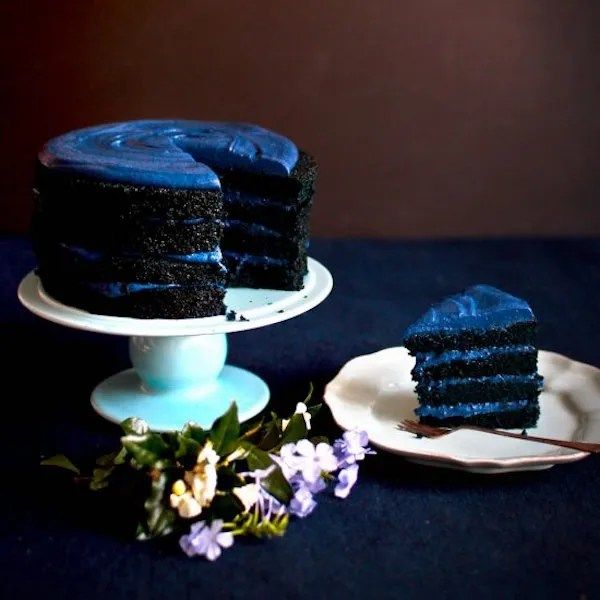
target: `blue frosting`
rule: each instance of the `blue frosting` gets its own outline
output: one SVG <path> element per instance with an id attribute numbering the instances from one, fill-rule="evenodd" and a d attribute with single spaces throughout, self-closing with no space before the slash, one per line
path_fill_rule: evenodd
<path id="1" fill-rule="evenodd" d="M 190 264 L 217 264 L 221 263 L 223 257 L 219 248 L 208 251 L 201 251 L 187 254 L 171 253 L 160 255 L 156 255 L 154 258 Z M 61 244 L 61 247 L 67 251 L 78 256 L 81 260 L 92 262 L 97 262 L 106 258 L 106 253 L 96 250 L 92 250 L 82 247 L 73 245 Z M 137 252 L 122 252 L 120 256 L 134 258 L 152 255 L 143 255 Z"/>
<path id="2" fill-rule="evenodd" d="M 476 403 L 449 405 L 421 405 L 415 409 L 415 413 L 420 417 L 430 416 L 436 418 L 463 417 L 499 412 L 510 412 L 519 410 L 524 408 L 532 402 L 526 398 L 521 400 L 492 402 L 486 403 Z"/>
<path id="3" fill-rule="evenodd" d="M 496 327 L 504 328 L 519 322 L 534 322 L 535 318 L 532 311 L 527 302 L 500 290 L 488 285 L 476 285 L 459 294 L 447 298 L 431 308 L 418 320 L 409 326 L 405 334 L 405 338 L 430 333 L 453 333 L 471 329 L 484 330 Z"/>
<path id="4" fill-rule="evenodd" d="M 298 149 L 290 140 L 278 134 L 252 124 L 172 120 L 142 120 L 108 124 L 72 131 L 47 141 L 39 155 L 40 162 L 49 168 L 115 182 L 173 188 L 187 188 L 213 190 L 220 189 L 219 177 L 215 171 L 233 169 L 264 175 L 289 176 L 299 157 Z"/>
<path id="5" fill-rule="evenodd" d="M 466 362 L 493 359 L 503 356 L 532 353 L 536 352 L 536 348 L 531 345 L 511 345 L 513 346 L 491 347 L 476 348 L 468 350 L 459 350 L 455 349 L 447 350 L 439 353 L 433 352 L 421 352 L 415 353 L 416 363 L 414 371 L 415 375 L 419 375 L 427 368 L 443 364 L 448 364 L 457 361 L 461 361 Z"/>
<path id="6" fill-rule="evenodd" d="M 144 282 L 91 282 L 86 284 L 90 289 L 103 295 L 113 298 L 137 293 L 147 291 L 160 291 L 177 288 L 186 288 L 197 287 L 193 284 L 160 283 Z M 224 286 L 220 284 L 203 284 L 200 286 L 203 290 L 208 287 L 213 287 L 224 290 Z"/>
<path id="7" fill-rule="evenodd" d="M 473 383 L 483 383 L 487 385 L 492 385 L 501 383 L 518 384 L 535 384 L 541 389 L 542 379 L 536 372 L 524 375 L 504 374 L 497 374 L 489 376 L 469 377 L 450 377 L 441 379 L 423 380 L 418 384 L 420 388 L 427 391 L 443 390 L 450 386 L 461 385 L 469 385 Z"/>

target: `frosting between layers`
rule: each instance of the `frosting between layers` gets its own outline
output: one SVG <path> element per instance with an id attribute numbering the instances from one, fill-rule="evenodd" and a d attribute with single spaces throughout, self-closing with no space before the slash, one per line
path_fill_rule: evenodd
<path id="1" fill-rule="evenodd" d="M 128 258 L 152 258 L 190 264 L 222 264 L 223 257 L 219 248 L 208 251 L 201 251 L 187 254 L 169 253 L 158 255 L 143 254 L 138 252 L 130 252 L 124 251 L 114 256 Z M 73 245 L 61 244 L 59 245 L 68 252 L 77 256 L 84 261 L 97 262 L 110 256 L 106 252 L 95 250 Z"/>
<path id="2" fill-rule="evenodd" d="M 485 330 L 492 328 L 505 328 L 520 322 L 535 323 L 535 318 L 532 311 L 527 302 L 491 286 L 481 284 L 472 287 L 461 293 L 447 298 L 432 307 L 406 330 L 405 338 L 426 334 L 445 333 L 449 334 L 456 333 L 470 329 Z"/>
<path id="3" fill-rule="evenodd" d="M 295 144 L 283 136 L 252 124 L 173 120 L 139 120 L 95 126 L 69 132 L 48 141 L 39 154 L 39 160 L 47 168 L 114 182 L 174 188 L 186 188 L 218 191 L 222 186 L 215 170 L 236 169 L 254 174 L 288 177 L 298 161 L 299 153 Z"/>
<path id="4" fill-rule="evenodd" d="M 415 353 L 416 363 L 414 370 L 416 375 L 421 375 L 425 369 L 439 365 L 448 364 L 459 361 L 462 362 L 479 361 L 499 358 L 505 356 L 534 353 L 538 351 L 531 345 L 511 345 L 513 346 L 489 347 L 475 348 L 468 350 L 460 350 L 456 349 L 446 350 L 438 353 L 434 352 L 421 352 Z"/>
<path id="5" fill-rule="evenodd" d="M 430 416 L 436 418 L 465 417 L 500 412 L 511 412 L 523 409 L 532 404 L 531 400 L 525 399 L 520 400 L 508 401 L 501 401 L 485 403 L 468 403 L 452 405 L 421 405 L 415 409 L 415 413 L 420 417 Z"/>
<path id="6" fill-rule="evenodd" d="M 470 385 L 474 383 L 479 383 L 487 385 L 491 385 L 503 383 L 516 384 L 537 384 L 541 389 L 542 377 L 536 373 L 525 374 L 527 375 L 503 374 L 497 374 L 489 376 L 471 377 L 449 377 L 440 379 L 422 380 L 417 386 L 424 391 L 440 391 L 450 386 L 465 385 Z"/>
<path id="7" fill-rule="evenodd" d="M 84 285 L 92 290 L 105 296 L 113 298 L 148 291 L 163 291 L 169 289 L 199 288 L 204 289 L 209 288 L 222 290 L 226 286 L 216 283 L 203 283 L 202 285 L 192 284 L 160 283 L 155 283 L 149 282 L 145 283 L 139 282 L 90 282 Z"/>

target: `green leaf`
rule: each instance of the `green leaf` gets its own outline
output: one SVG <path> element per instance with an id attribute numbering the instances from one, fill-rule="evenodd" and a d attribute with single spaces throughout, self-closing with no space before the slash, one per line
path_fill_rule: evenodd
<path id="1" fill-rule="evenodd" d="M 221 491 L 228 491 L 236 487 L 243 485 L 243 481 L 241 477 L 235 473 L 232 467 L 225 467 L 223 466 L 218 468 L 217 473 L 217 489 Z"/>
<path id="2" fill-rule="evenodd" d="M 139 524 L 136 536 L 138 540 L 144 540 L 169 534 L 172 530 L 176 515 L 174 510 L 168 507 L 164 501 L 167 482 L 167 476 L 162 472 L 158 477 L 153 479 L 152 481 L 150 494 L 144 504 L 144 508 L 146 513 L 146 518 L 143 522 Z"/>
<path id="3" fill-rule="evenodd" d="M 232 520 L 245 509 L 242 504 L 233 494 L 230 493 L 226 494 L 215 496 L 211 504 L 210 509 L 212 517 L 222 519 L 227 522 Z"/>
<path id="4" fill-rule="evenodd" d="M 280 441 L 281 431 L 280 427 L 277 421 L 273 420 L 268 424 L 266 432 L 263 438 L 258 445 L 262 450 L 268 451 L 274 449 L 278 445 Z"/>
<path id="5" fill-rule="evenodd" d="M 121 441 L 124 447 L 134 459 L 138 465 L 153 468 L 162 468 L 169 462 L 169 447 L 158 433 L 148 433 L 144 435 L 130 435 L 122 437 Z"/>
<path id="6" fill-rule="evenodd" d="M 175 457 L 180 459 L 184 458 L 188 458 L 195 463 L 198 455 L 202 446 L 198 441 L 191 437 L 180 436 L 179 441 L 179 445 L 175 453 Z"/>
<path id="7" fill-rule="evenodd" d="M 259 434 L 263 426 L 264 418 L 259 419 L 261 420 L 246 423 L 241 425 L 240 430 L 240 434 L 243 439 L 250 439 L 256 435 Z"/>
<path id="8" fill-rule="evenodd" d="M 240 427 L 238 418 L 237 405 L 233 402 L 227 412 L 216 420 L 213 425 L 210 432 L 210 438 L 213 444 L 215 452 L 221 456 L 226 455 L 236 449 L 240 432 Z"/>
<path id="9" fill-rule="evenodd" d="M 209 431 L 204 429 L 200 426 L 190 422 L 185 425 L 182 430 L 180 435 L 183 437 L 192 439 L 202 446 L 204 445 L 209 436 Z"/>
<path id="10" fill-rule="evenodd" d="M 125 435 L 142 435 L 148 432 L 148 424 L 142 419 L 135 417 L 131 417 L 119 423 Z"/>
<path id="11" fill-rule="evenodd" d="M 307 437 L 308 431 L 304 417 L 302 414 L 294 414 L 290 419 L 288 424 L 284 431 L 279 445 L 281 446 L 288 443 L 296 442 Z"/>
<path id="12" fill-rule="evenodd" d="M 111 466 L 107 468 L 97 468 L 93 470 L 92 476 L 92 480 L 90 481 L 89 488 L 93 491 L 97 491 L 104 488 L 108 487 L 109 483 L 108 480 L 114 469 L 114 466 Z"/>
<path id="13" fill-rule="evenodd" d="M 100 456 L 96 461 L 96 465 L 100 467 L 105 467 L 122 464 L 124 463 L 127 455 L 127 452 L 125 448 L 121 448 L 120 450 Z"/>
<path id="14" fill-rule="evenodd" d="M 280 468 L 273 460 L 268 453 L 249 444 L 247 461 L 250 470 L 262 469 L 266 469 L 274 465 L 272 472 L 262 480 L 262 487 L 271 495 L 284 504 L 288 504 L 292 497 L 292 490 L 289 483 L 283 474 Z"/>
<path id="15" fill-rule="evenodd" d="M 58 467 L 63 469 L 68 470 L 78 475 L 80 474 L 80 470 L 63 454 L 59 454 L 48 458 L 43 460 L 39 463 L 43 466 L 51 466 Z"/>

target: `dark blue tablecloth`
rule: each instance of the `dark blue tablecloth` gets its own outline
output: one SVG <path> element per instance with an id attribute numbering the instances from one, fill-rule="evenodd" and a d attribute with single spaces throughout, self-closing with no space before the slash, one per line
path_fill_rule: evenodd
<path id="1" fill-rule="evenodd" d="M 0 591 L 3 597 L 136 598 L 292 598 L 321 597 L 410 598 L 436 594 L 441 596 L 594 598 L 600 594 L 600 459 L 594 457 L 547 471 L 495 476 L 480 476 L 416 466 L 383 453 L 364 463 L 359 483 L 346 502 L 324 497 L 310 519 L 295 521 L 284 538 L 268 542 L 239 543 L 214 564 L 189 559 L 159 544 L 133 542 L 113 532 L 98 508 L 59 477 L 37 467 L 41 455 L 64 452 L 81 464 L 114 447 L 119 431 L 92 413 L 88 395 L 97 381 L 128 365 L 125 339 L 65 329 L 32 316 L 16 303 L 17 282 L 35 263 L 25 238 L 0 238 L 1 260 L 2 393 Z M 252 369 L 269 381 L 276 406 L 292 409 L 312 379 L 319 390 L 349 358 L 400 343 L 402 330 L 434 300 L 474 283 L 487 282 L 529 299 L 540 321 L 540 346 L 592 364 L 600 363 L 600 242 L 591 240 L 499 241 L 448 242 L 316 241 L 310 253 L 330 268 L 336 282 L 331 298 L 314 311 L 279 325 L 230 336 L 230 362 Z M 335 432 L 327 414 L 320 425 Z"/>

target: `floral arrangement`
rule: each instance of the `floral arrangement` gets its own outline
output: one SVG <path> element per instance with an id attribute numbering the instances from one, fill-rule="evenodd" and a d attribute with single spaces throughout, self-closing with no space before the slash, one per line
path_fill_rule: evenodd
<path id="1" fill-rule="evenodd" d="M 43 461 L 42 465 L 59 466 L 76 472 L 78 481 L 86 483 L 91 490 L 103 490 L 124 483 L 142 489 L 137 538 L 146 539 L 178 533 L 180 547 L 189 556 L 202 556 L 212 561 L 233 544 L 236 536 L 272 537 L 284 535 L 291 517 L 304 518 L 311 514 L 317 504 L 315 497 L 329 488 L 337 498 L 346 498 L 357 480 L 360 461 L 373 452 L 369 447 L 366 432 L 348 431 L 331 445 L 325 437 L 310 437 L 311 419 L 321 406 L 307 406 L 310 395 L 306 400 L 297 404 L 295 413 L 288 419 L 282 419 L 272 412 L 270 420 L 240 425 L 235 402 L 208 430 L 189 422 L 180 432 L 164 433 L 151 432 L 143 420 L 131 417 L 121 424 L 124 433 L 119 451 L 98 458 L 91 477 L 81 477 L 78 469 L 62 454 Z"/>

